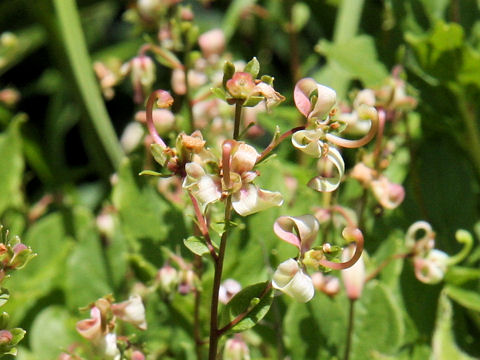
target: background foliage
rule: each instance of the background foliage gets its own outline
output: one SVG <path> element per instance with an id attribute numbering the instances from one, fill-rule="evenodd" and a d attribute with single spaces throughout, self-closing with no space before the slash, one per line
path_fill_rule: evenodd
<path id="1" fill-rule="evenodd" d="M 418 98 L 418 108 L 408 115 L 403 135 L 408 145 L 393 154 L 390 176 L 406 188 L 406 199 L 398 210 L 368 213 L 365 222 L 369 269 L 373 269 L 391 255 L 401 252 L 405 231 L 412 222 L 422 219 L 430 221 L 437 235 L 437 246 L 452 255 L 461 249 L 453 234 L 461 227 L 477 235 L 473 253 L 460 265 L 450 269 L 443 284 L 426 286 L 415 279 L 411 262 L 395 261 L 383 269 L 378 279 L 369 283 L 357 307 L 352 359 L 471 359 L 480 357 L 479 275 L 480 197 L 480 4 L 473 0 L 371 0 L 289 1 L 219 0 L 205 4 L 190 2 L 202 32 L 221 25 L 234 58 L 247 60 L 256 55 L 262 65 L 262 72 L 275 76 L 276 89 L 286 96 L 288 102 L 259 119 L 264 128 L 273 132 L 275 124 L 285 131 L 297 125 L 298 117 L 292 107 L 292 88 L 299 76 L 312 76 L 319 82 L 337 89 L 339 97 L 349 99 L 351 89 L 382 84 L 395 65 L 403 65 L 409 91 Z M 139 177 L 145 155 L 141 148 L 126 159 L 117 137 L 140 108 L 131 101 L 132 88 L 126 81 L 118 87 L 113 101 L 103 101 L 90 62 L 115 56 L 125 61 L 135 56 L 144 36 L 121 16 L 131 2 L 108 0 L 79 0 L 76 5 L 71 0 L 44 1 L 9 0 L 0 2 L 0 32 L 10 31 L 18 36 L 19 47 L 0 56 L 8 59 L 7 65 L 0 66 L 0 87 L 16 87 L 22 98 L 14 108 L 0 103 L 0 222 L 24 240 L 38 255 L 24 270 L 7 282 L 11 297 L 5 307 L 13 324 L 28 330 L 19 352 L 19 360 L 52 359 L 73 342 L 81 342 L 74 323 L 86 315 L 77 310 L 107 293 L 124 300 L 136 282 L 150 283 L 168 255 L 165 248 L 192 259 L 181 241 L 189 236 L 193 217 L 158 193 L 151 178 Z M 285 297 L 276 297 L 266 318 L 245 335 L 253 358 L 331 359 L 342 357 L 349 301 L 342 293 L 333 299 L 318 293 L 312 302 L 300 305 Z M 273 235 L 271 225 L 279 215 L 309 213 L 315 198 L 306 186 L 291 194 L 281 176 L 261 177 L 262 186 L 283 192 L 287 205 L 244 219 L 235 218 L 245 232 L 234 232 L 227 250 L 225 277 L 235 278 L 245 286 L 267 280 L 280 261 L 296 254 Z M 153 358 L 195 359 L 191 334 L 193 298 L 177 294 L 167 300 L 159 294 L 150 294 L 146 301 L 149 331 L 137 334 L 139 341 L 145 341 Z M 285 144 L 265 167 L 276 174 L 297 176 L 301 185 L 313 176 L 295 162 L 295 153 Z M 115 232 L 107 238 L 99 232 L 94 219 L 106 205 L 114 207 Z M 339 196 L 343 204 L 354 203 L 362 193 L 358 185 L 347 181 Z M 170 69 L 158 66 L 156 87 L 169 89 Z M 213 280 L 213 272 L 207 267 L 202 286 L 208 289 Z M 353 166 L 356 154 L 346 152 L 347 166 Z M 257 141 L 265 147 L 271 135 Z M 207 299 L 201 316 L 207 318 Z M 46 195 L 48 207 L 42 208 Z"/>

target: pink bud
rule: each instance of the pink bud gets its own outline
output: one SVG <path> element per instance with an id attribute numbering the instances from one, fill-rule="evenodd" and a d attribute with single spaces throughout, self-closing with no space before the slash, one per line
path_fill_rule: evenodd
<path id="1" fill-rule="evenodd" d="M 207 59 L 214 55 L 221 55 L 225 48 L 225 37 L 223 31 L 220 29 L 213 29 L 201 35 L 198 40 L 200 48 L 202 52 L 204 57 Z"/>
<path id="2" fill-rule="evenodd" d="M 12 341 L 13 336 L 10 331 L 6 330 L 1 330 L 0 333 L 0 345 L 10 343 L 11 339 Z"/>
<path id="3" fill-rule="evenodd" d="M 364 186 L 368 186 L 373 179 L 374 175 L 374 170 L 368 167 L 364 164 L 363 163 L 359 163 L 354 166 L 354 167 L 350 173 L 351 177 L 357 180 L 363 184 Z"/>
<path id="4" fill-rule="evenodd" d="M 20 99 L 20 94 L 17 90 L 10 88 L 6 88 L 8 89 L 1 90 L 0 93 L 0 102 L 4 103 L 8 106 L 12 106 L 16 104 Z"/>
<path id="5" fill-rule="evenodd" d="M 145 355 L 141 352 L 137 350 L 133 352 L 131 356 L 131 360 L 145 360 Z"/>
<path id="6" fill-rule="evenodd" d="M 355 264 L 349 268 L 342 270 L 341 275 L 346 289 L 347 295 L 349 299 L 354 300 L 358 299 L 361 295 L 364 285 L 366 276 L 365 271 L 365 265 L 363 259 L 363 253 Z M 349 247 L 344 250 L 342 257 L 342 261 L 348 261 L 352 257 L 355 247 Z"/>
<path id="7" fill-rule="evenodd" d="M 17 254 L 22 251 L 27 249 L 29 248 L 25 245 L 21 243 L 16 244 L 13 248 L 14 255 L 15 254 Z"/>
<path id="8" fill-rule="evenodd" d="M 384 208 L 389 209 L 393 209 L 397 207 L 402 203 L 405 196 L 405 192 L 403 187 L 399 184 L 391 183 L 385 176 L 381 176 L 377 180 L 373 180 L 371 183 L 372 190 L 375 197 Z"/>
<path id="9" fill-rule="evenodd" d="M 235 338 L 226 340 L 223 356 L 223 360 L 250 360 L 249 350 L 247 345 L 240 336 L 236 336 Z"/>
<path id="10" fill-rule="evenodd" d="M 311 276 L 314 287 L 317 291 L 320 291 L 331 297 L 335 296 L 339 292 L 340 288 L 340 283 L 338 278 L 334 276 L 328 275 L 324 275 L 320 272 L 314 272 Z"/>
<path id="11" fill-rule="evenodd" d="M 176 286 L 178 284 L 179 278 L 177 270 L 171 266 L 167 264 L 160 269 L 157 274 L 156 279 L 159 283 L 161 290 L 169 294 Z"/>

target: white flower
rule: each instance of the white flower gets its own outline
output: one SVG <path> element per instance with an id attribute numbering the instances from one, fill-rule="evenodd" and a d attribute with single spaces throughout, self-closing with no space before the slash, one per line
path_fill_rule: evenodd
<path id="1" fill-rule="evenodd" d="M 134 295 L 129 298 L 129 300 L 117 304 L 113 304 L 112 307 L 113 314 L 122 320 L 130 323 L 142 330 L 147 330 L 147 325 L 145 317 L 145 309 L 141 297 L 138 295 Z"/>
<path id="2" fill-rule="evenodd" d="M 418 280 L 424 283 L 429 284 L 434 284 L 438 283 L 443 280 L 444 277 L 447 270 L 448 261 L 449 257 L 446 253 L 437 249 L 433 249 L 428 252 L 427 257 L 415 256 L 414 261 L 415 274 Z"/>
<path id="3" fill-rule="evenodd" d="M 116 335 L 117 334 L 111 333 L 107 333 L 101 340 L 99 346 L 100 351 L 101 351 L 104 356 L 104 359 L 111 360 L 119 360 L 121 359 L 121 355 L 119 350 L 117 346 Z"/>
<path id="4" fill-rule="evenodd" d="M 303 272 L 298 263 L 293 259 L 288 259 L 279 265 L 273 276 L 272 283 L 273 288 L 277 289 L 290 296 L 300 302 L 305 303 L 311 300 L 314 295 L 314 286 L 311 278 Z"/>

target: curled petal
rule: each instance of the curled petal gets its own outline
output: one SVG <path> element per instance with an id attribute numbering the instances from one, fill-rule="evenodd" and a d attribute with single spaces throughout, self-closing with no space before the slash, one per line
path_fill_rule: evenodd
<path id="1" fill-rule="evenodd" d="M 307 154 L 314 157 L 321 157 L 324 152 L 324 143 L 320 139 L 324 137 L 324 133 L 320 130 L 301 130 L 294 133 L 291 140 L 293 145 L 298 149 Z"/>
<path id="2" fill-rule="evenodd" d="M 417 221 L 410 226 L 407 231 L 406 238 L 406 246 L 410 249 L 415 248 L 420 253 L 426 253 L 434 247 L 435 243 L 435 233 L 429 223 L 425 221 Z M 423 235 L 419 238 L 418 235 Z"/>
<path id="3" fill-rule="evenodd" d="M 336 95 L 335 91 L 328 87 L 318 84 L 313 78 L 304 78 L 297 82 L 294 91 L 294 100 L 297 108 L 303 115 L 309 119 L 322 119 L 329 114 L 331 108 L 335 105 L 336 99 Z M 315 91 L 317 91 L 317 102 L 313 105 L 311 101 L 311 97 Z"/>
<path id="4" fill-rule="evenodd" d="M 268 110 L 275 106 L 276 106 L 285 100 L 285 97 L 280 94 L 279 92 L 275 91 L 273 87 L 263 82 L 261 82 L 255 86 L 255 91 L 258 92 L 265 97 L 265 105 L 267 109 Z"/>
<path id="5" fill-rule="evenodd" d="M 147 330 L 147 325 L 145 317 L 145 308 L 142 301 L 141 297 L 138 295 L 134 295 L 129 300 L 116 304 L 112 304 L 112 310 L 114 315 L 125 321 L 130 323 L 142 330 Z"/>
<path id="6" fill-rule="evenodd" d="M 273 288 L 277 289 L 299 301 L 305 303 L 311 300 L 314 295 L 314 288 L 312 280 L 308 275 L 306 275 L 295 260 L 289 259 L 279 265 L 273 276 L 272 283 Z"/>
<path id="7" fill-rule="evenodd" d="M 93 307 L 90 312 L 91 318 L 89 319 L 85 319 L 80 321 L 76 323 L 76 328 L 80 335 L 89 340 L 95 340 L 99 339 L 102 335 L 101 320 L 101 312 L 99 308 Z"/>
<path id="8" fill-rule="evenodd" d="M 238 214 L 242 216 L 246 216 L 269 208 L 275 206 L 281 206 L 283 202 L 283 196 L 278 192 L 274 192 L 263 190 L 252 184 L 249 184 L 232 195 L 232 203 L 233 207 Z"/>
<path id="9" fill-rule="evenodd" d="M 372 140 L 377 132 L 378 126 L 378 114 L 375 108 L 366 105 L 362 105 L 357 111 L 360 118 L 365 120 L 369 119 L 371 121 L 371 125 L 369 130 L 367 134 L 363 137 L 359 139 L 355 140 L 344 139 L 336 135 L 330 133 L 326 134 L 326 139 L 331 142 L 339 146 L 347 148 L 357 148 L 365 145 Z"/>
<path id="10" fill-rule="evenodd" d="M 425 258 L 418 256 L 414 258 L 415 275 L 419 281 L 428 284 L 434 284 L 438 283 L 443 279 L 446 272 L 449 259 L 448 255 L 444 252 L 436 249 L 432 249 Z"/>
<path id="11" fill-rule="evenodd" d="M 326 158 L 333 164 L 336 169 L 337 174 L 329 177 L 319 176 L 314 178 L 309 181 L 308 186 L 319 192 L 331 192 L 337 189 L 339 185 L 345 171 L 345 165 L 342 157 L 338 150 L 334 148 L 330 147 Z"/>
<path id="12" fill-rule="evenodd" d="M 312 215 L 304 215 L 299 217 L 283 216 L 278 218 L 274 224 L 274 233 L 281 239 L 297 247 L 302 251 L 309 250 L 319 231 L 319 221 Z M 296 235 L 294 232 L 295 229 Z"/>

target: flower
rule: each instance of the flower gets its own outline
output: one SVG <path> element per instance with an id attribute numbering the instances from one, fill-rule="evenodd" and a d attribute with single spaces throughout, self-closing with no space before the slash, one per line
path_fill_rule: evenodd
<path id="1" fill-rule="evenodd" d="M 297 261 L 293 259 L 288 259 L 279 265 L 273 276 L 272 283 L 273 288 L 277 289 L 290 296 L 300 302 L 305 303 L 311 300 L 314 295 L 314 288 L 312 280 L 300 267 Z"/>
<path id="2" fill-rule="evenodd" d="M 235 337 L 227 340 L 225 344 L 223 356 L 223 360 L 250 360 L 249 348 L 243 339 L 237 334 Z"/>
<path id="3" fill-rule="evenodd" d="M 90 311 L 91 319 L 85 319 L 80 321 L 76 323 L 76 328 L 80 335 L 87 339 L 91 341 L 95 341 L 99 339 L 103 334 L 101 324 L 101 313 L 100 309 L 96 307 L 92 307 Z"/>
<path id="4" fill-rule="evenodd" d="M 252 74 L 245 72 L 235 72 L 232 78 L 226 82 L 226 88 L 229 93 L 233 98 L 242 99 L 246 99 L 252 95 L 255 91 L 254 90 L 256 86 Z"/>
<path id="5" fill-rule="evenodd" d="M 431 249 L 425 257 L 417 256 L 414 257 L 414 263 L 415 275 L 419 281 L 428 284 L 434 284 L 438 283 L 443 280 L 444 277 L 447 270 L 447 268 L 449 257 L 446 253 L 440 250 L 436 249 Z"/>
<path id="6" fill-rule="evenodd" d="M 297 82 L 294 91 L 294 100 L 297 108 L 309 121 L 314 120 L 328 120 L 328 116 L 336 101 L 336 92 L 332 89 L 326 86 L 319 84 L 312 78 L 304 78 Z"/>
<path id="7" fill-rule="evenodd" d="M 119 360 L 121 359 L 121 355 L 120 351 L 117 346 L 117 341 L 116 334 L 112 333 L 107 333 L 100 341 L 99 348 L 100 352 L 104 355 L 104 359 L 107 360 Z"/>
<path id="8" fill-rule="evenodd" d="M 320 227 L 318 220 L 312 215 L 306 214 L 298 217 L 286 216 L 282 216 L 277 219 L 274 224 L 274 233 L 281 239 L 297 247 L 301 253 L 302 253 L 310 249 L 312 244 L 316 238 Z M 295 229 L 296 235 L 294 232 Z"/>
<path id="9" fill-rule="evenodd" d="M 231 141 L 224 142 L 223 185 L 224 191 L 232 193 L 232 206 L 237 213 L 242 216 L 246 216 L 269 208 L 273 206 L 280 206 L 283 202 L 283 196 L 278 192 L 273 192 L 260 189 L 252 183 L 258 174 L 253 169 L 259 156 L 258 152 L 251 146 L 243 142 Z"/>
<path id="10" fill-rule="evenodd" d="M 206 32 L 199 36 L 198 42 L 203 55 L 206 59 L 215 58 L 223 53 L 225 46 L 225 35 L 221 29 L 213 29 Z"/>
<path id="11" fill-rule="evenodd" d="M 134 295 L 129 298 L 129 300 L 120 303 L 114 304 L 111 307 L 113 314 L 122 320 L 132 324 L 133 325 L 142 330 L 147 330 L 147 325 L 145 317 L 145 309 L 141 297 L 138 295 Z"/>

